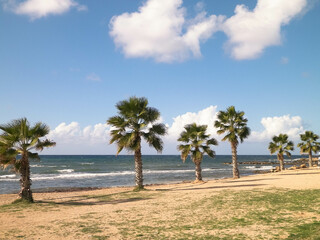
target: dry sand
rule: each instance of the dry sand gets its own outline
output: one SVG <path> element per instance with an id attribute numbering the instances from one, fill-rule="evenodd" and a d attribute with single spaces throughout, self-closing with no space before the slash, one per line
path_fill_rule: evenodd
<path id="1" fill-rule="evenodd" d="M 151 219 L 160 219 L 165 222 L 176 218 L 175 213 L 169 209 L 178 209 L 182 202 L 186 204 L 200 201 L 203 197 L 216 194 L 227 190 L 238 191 L 260 189 L 320 189 L 320 168 L 315 169 L 297 170 L 289 170 L 279 173 L 271 173 L 248 176 L 237 179 L 212 180 L 202 183 L 187 183 L 147 186 L 148 191 L 142 192 L 140 197 L 136 197 L 131 188 L 109 188 L 90 191 L 43 193 L 34 193 L 35 204 L 31 207 L 20 209 L 0 208 L 0 239 L 95 239 L 106 239 L 98 236 L 108 236 L 108 239 L 131 239 L 119 234 L 119 227 L 116 223 L 127 220 L 134 221 L 140 215 L 139 221 L 149 221 L 144 224 L 152 224 Z M 13 194 L 0 195 L 0 205 L 9 204 L 18 197 Z"/>

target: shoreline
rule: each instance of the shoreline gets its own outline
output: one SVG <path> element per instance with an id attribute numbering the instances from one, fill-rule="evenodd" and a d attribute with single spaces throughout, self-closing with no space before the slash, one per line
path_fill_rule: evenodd
<path id="1" fill-rule="evenodd" d="M 31 188 L 32 192 L 35 193 L 57 193 L 62 192 L 60 193 L 69 192 L 76 192 L 91 191 L 107 189 L 122 188 L 133 188 L 136 186 L 134 185 L 128 185 L 126 186 L 118 186 L 96 187 L 58 187 L 36 188 Z M 146 187 L 161 186 L 184 184 L 193 184 L 195 180 L 185 180 L 180 182 L 176 181 L 172 181 L 157 183 L 153 183 L 145 184 L 144 186 Z M 240 175 L 240 178 L 256 175 L 261 175 L 270 173 L 270 171 L 262 170 L 257 170 L 257 171 L 253 173 Z M 231 177 L 222 177 L 220 178 L 207 178 L 202 182 L 216 181 L 221 180 L 234 179 Z M 0 193 L 0 196 L 3 195 L 19 194 L 20 189 L 16 189 L 9 193 Z"/>
<path id="2" fill-rule="evenodd" d="M 205 184 L 210 185 L 220 184 L 221 185 L 232 182 L 239 182 L 250 181 L 250 178 L 258 178 L 263 176 L 269 178 L 280 175 L 300 174 L 307 173 L 311 171 L 315 171 L 319 173 L 320 177 L 320 166 L 310 169 L 308 168 L 291 170 L 287 169 L 281 172 L 265 172 L 253 174 L 245 175 L 241 175 L 239 179 L 235 179 L 231 177 L 218 178 L 206 179 L 203 182 L 197 183 L 193 181 L 171 182 L 167 183 L 163 183 L 145 184 L 146 189 L 154 191 L 158 188 L 160 189 L 169 188 L 188 186 L 189 187 L 197 186 Z M 99 187 L 64 187 L 58 188 L 54 187 L 49 189 L 39 189 L 32 189 L 34 196 L 36 202 L 37 200 L 37 196 L 48 196 L 58 194 L 74 194 L 89 193 L 95 194 L 101 192 L 105 192 L 116 193 L 124 191 L 132 191 L 135 186 L 131 185 L 132 186 L 125 186 Z M 0 207 L 3 203 L 3 200 L 9 198 L 13 201 L 19 197 L 17 196 L 18 190 L 17 193 L 10 193 L 0 194 Z M 6 201 L 5 205 L 11 202 Z M 320 182 L 319 187 L 320 189 Z"/>
<path id="3" fill-rule="evenodd" d="M 190 239 L 194 238 L 205 239 L 218 238 L 222 236 L 227 239 L 237 239 L 241 233 L 244 239 L 274 239 L 281 235 L 283 239 L 290 236 L 298 225 L 311 224 L 315 221 L 320 222 L 320 167 L 309 169 L 288 170 L 281 172 L 243 176 L 238 179 L 229 178 L 210 180 L 201 183 L 189 182 L 183 182 L 167 184 L 154 184 L 146 186 L 146 191 L 135 192 L 132 187 L 116 187 L 96 189 L 72 189 L 76 191 L 60 192 L 34 193 L 34 204 L 18 203 L 10 204 L 18 198 L 17 194 L 0 194 L 0 222 L 5 222 L 0 227 L 0 239 L 77 239 Z M 281 227 L 277 226 L 281 222 Z"/>

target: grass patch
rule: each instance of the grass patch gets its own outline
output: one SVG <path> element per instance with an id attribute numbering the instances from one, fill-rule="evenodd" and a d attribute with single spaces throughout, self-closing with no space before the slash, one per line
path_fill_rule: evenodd
<path id="1" fill-rule="evenodd" d="M 288 238 L 286 239 L 291 240 L 301 239 L 310 240 L 320 240 L 320 222 L 315 222 L 311 223 L 300 225 L 292 229 L 290 234 Z"/>
<path id="2" fill-rule="evenodd" d="M 182 201 L 178 207 L 165 206 L 161 211 L 167 212 L 171 216 L 165 216 L 166 219 L 162 219 L 156 212 L 150 212 L 133 209 L 135 218 L 129 219 L 126 217 L 127 213 L 118 213 L 123 216 L 121 221 L 118 221 L 113 225 L 118 227 L 123 238 L 135 236 L 136 239 L 267 239 L 276 239 L 292 237 L 288 239 L 320 239 L 320 237 L 316 238 L 319 234 L 320 230 L 320 222 L 314 223 L 315 215 L 320 217 L 320 190 L 299 190 L 269 189 L 271 190 L 237 191 L 212 192 L 212 195 L 208 194 L 191 203 L 185 203 Z M 246 231 L 250 232 L 249 236 Z"/>

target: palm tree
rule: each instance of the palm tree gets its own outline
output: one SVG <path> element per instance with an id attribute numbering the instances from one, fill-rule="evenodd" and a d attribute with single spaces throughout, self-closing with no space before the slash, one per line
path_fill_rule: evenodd
<path id="1" fill-rule="evenodd" d="M 178 141 L 182 142 L 187 144 L 182 144 L 178 145 L 178 150 L 181 151 L 181 158 L 184 163 L 190 153 L 191 159 L 195 163 L 196 171 L 196 181 L 202 181 L 201 168 L 201 164 L 204 154 L 206 154 L 213 159 L 215 156 L 215 152 L 210 147 L 210 145 L 218 145 L 217 139 L 212 138 L 208 138 L 211 136 L 206 134 L 207 125 L 198 125 L 194 122 L 193 124 L 185 125 L 185 131 L 182 132 Z"/>
<path id="2" fill-rule="evenodd" d="M 316 142 L 319 138 L 320 137 L 311 131 L 306 131 L 305 134 L 300 134 L 300 137 L 302 142 L 297 145 L 301 150 L 301 153 L 307 153 L 309 156 L 309 167 L 312 167 L 312 152 L 317 153 L 319 150 L 320 152 L 320 142 Z"/>
<path id="3" fill-rule="evenodd" d="M 36 159 L 40 160 L 38 153 L 30 152 L 33 150 L 41 151 L 47 147 L 51 147 L 57 144 L 47 139 L 40 139 L 46 136 L 49 132 L 49 128 L 47 125 L 40 122 L 31 127 L 29 123 L 25 117 L 20 119 L 14 120 L 8 124 L 0 125 L 0 130 L 4 131 L 0 136 L 0 165 L 4 168 L 11 166 L 13 170 L 21 175 L 20 182 L 21 186 L 21 190 L 19 194 L 20 198 L 29 202 L 33 202 L 33 198 L 31 188 L 30 170 L 29 159 Z"/>
<path id="4" fill-rule="evenodd" d="M 220 111 L 217 115 L 217 119 L 213 125 L 218 129 L 217 133 L 219 134 L 227 133 L 221 141 L 229 141 L 231 145 L 232 154 L 233 174 L 233 178 L 239 178 L 240 176 L 238 168 L 237 157 L 237 149 L 240 140 L 241 144 L 250 134 L 250 128 L 247 127 L 247 119 L 243 117 L 245 113 L 242 111 L 236 111 L 234 106 L 227 107 L 227 111 Z"/>
<path id="5" fill-rule="evenodd" d="M 294 149 L 294 145 L 292 141 L 288 141 L 288 135 L 286 134 L 280 134 L 279 136 L 275 136 L 272 138 L 272 142 L 269 143 L 269 145 L 268 149 L 269 149 L 271 154 L 277 152 L 277 159 L 279 160 L 280 164 L 280 171 L 283 171 L 284 169 L 284 154 L 285 154 L 289 157 L 291 157 L 291 153 L 288 151 L 293 151 Z"/>
<path id="6" fill-rule="evenodd" d="M 142 137 L 150 145 L 148 146 L 155 148 L 158 152 L 162 152 L 163 148 L 163 142 L 159 136 L 162 136 L 166 134 L 166 128 L 164 124 L 155 122 L 160 118 L 160 112 L 156 109 L 148 106 L 148 100 L 145 98 L 132 97 L 127 100 L 120 101 L 116 105 L 119 115 L 109 118 L 106 122 L 114 128 L 111 132 L 111 137 L 110 144 L 116 142 L 118 146 L 117 156 L 124 148 L 130 152 L 134 152 L 135 166 L 135 173 L 136 171 L 135 181 L 137 190 L 143 189 L 142 159 L 141 158 L 141 143 Z"/>

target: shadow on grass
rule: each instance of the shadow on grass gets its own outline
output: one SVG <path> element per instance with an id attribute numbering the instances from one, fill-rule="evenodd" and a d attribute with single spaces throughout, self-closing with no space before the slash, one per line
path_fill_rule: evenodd
<path id="1" fill-rule="evenodd" d="M 141 201 L 150 199 L 152 198 L 136 198 L 120 199 L 112 200 L 100 201 L 90 202 L 86 202 L 87 198 L 82 198 L 84 199 L 80 199 L 67 201 L 62 202 L 46 201 L 40 200 L 42 201 L 35 201 L 35 203 L 42 203 L 58 205 L 71 206 L 91 206 L 100 205 L 117 204 Z"/>
<path id="2" fill-rule="evenodd" d="M 36 201 L 36 203 L 45 203 L 58 205 L 75 206 L 89 206 L 98 205 L 117 204 L 147 200 L 152 199 L 150 196 L 144 196 L 143 197 L 142 192 L 138 192 L 126 191 L 127 192 L 123 192 L 103 195 L 89 195 L 75 196 L 71 197 L 71 200 L 61 201 L 55 201 L 53 200 L 58 200 L 63 198 L 56 198 L 51 200 L 43 201 L 45 200 L 40 201 Z"/>
<path id="3" fill-rule="evenodd" d="M 260 179 L 245 180 L 229 180 L 225 182 L 229 182 L 235 183 L 239 182 L 253 182 L 260 181 L 269 180 L 267 181 L 276 180 L 280 178 L 262 178 Z"/>
<path id="4" fill-rule="evenodd" d="M 179 191 L 198 190 L 215 189 L 229 189 L 245 187 L 253 187 L 264 186 L 268 184 L 243 184 L 241 185 L 237 185 L 221 186 L 203 187 L 201 188 L 192 186 L 192 188 L 181 188 L 163 189 L 157 189 L 157 191 Z"/>
<path id="5" fill-rule="evenodd" d="M 284 173 L 280 175 L 315 175 L 313 174 L 319 175 L 320 173 L 310 172 L 308 173 L 305 172 L 301 173 Z"/>

